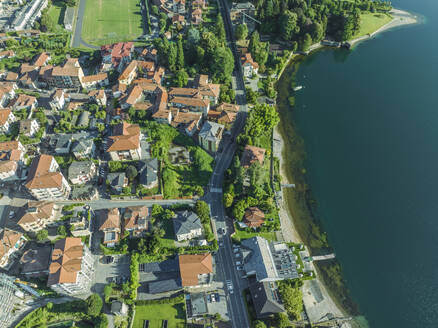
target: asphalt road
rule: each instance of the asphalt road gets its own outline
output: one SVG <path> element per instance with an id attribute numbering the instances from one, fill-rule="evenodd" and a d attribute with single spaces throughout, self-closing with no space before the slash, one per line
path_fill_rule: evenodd
<path id="1" fill-rule="evenodd" d="M 94 49 L 100 49 L 100 48 L 85 42 L 82 38 L 81 35 L 82 33 L 83 19 L 85 11 L 86 4 L 86 0 L 80 0 L 78 8 L 77 16 L 76 20 L 75 29 L 73 35 L 72 47 L 76 48 L 81 46 L 81 44 L 87 47 Z"/>

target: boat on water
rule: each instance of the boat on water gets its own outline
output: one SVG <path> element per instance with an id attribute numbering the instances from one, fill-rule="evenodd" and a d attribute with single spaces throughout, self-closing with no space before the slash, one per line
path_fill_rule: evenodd
<path id="1" fill-rule="evenodd" d="M 300 85 L 301 86 L 297 86 L 293 88 L 294 91 L 298 91 L 302 89 L 304 87 Z"/>

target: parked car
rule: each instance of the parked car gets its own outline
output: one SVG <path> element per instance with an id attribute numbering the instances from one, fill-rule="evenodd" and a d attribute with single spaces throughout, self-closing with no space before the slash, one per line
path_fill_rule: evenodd
<path id="1" fill-rule="evenodd" d="M 236 261 L 236 265 L 238 266 L 242 264 L 240 261 Z"/>

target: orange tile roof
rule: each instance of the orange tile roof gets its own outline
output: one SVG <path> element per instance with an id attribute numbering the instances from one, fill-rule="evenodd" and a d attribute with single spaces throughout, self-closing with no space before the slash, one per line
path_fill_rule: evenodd
<path id="1" fill-rule="evenodd" d="M 175 97 L 169 102 L 174 103 L 181 104 L 183 105 L 197 107 L 206 107 L 209 105 L 210 101 L 206 99 L 195 98 L 179 97 Z"/>
<path id="2" fill-rule="evenodd" d="M 7 121 L 11 113 L 11 110 L 9 109 L 0 109 L 0 126 L 3 126 Z"/>
<path id="3" fill-rule="evenodd" d="M 148 215 L 149 212 L 147 206 L 137 206 L 135 207 L 131 207 L 126 209 L 124 216 L 124 225 L 125 229 L 134 229 L 143 228 L 139 226 L 139 219 L 145 219 Z M 147 227 L 148 226 L 143 227 L 146 229 Z"/>
<path id="4" fill-rule="evenodd" d="M 10 141 L 0 142 L 0 151 L 9 151 L 17 149 L 17 151 L 20 147 L 20 142 L 17 140 L 13 140 L 15 141 Z"/>
<path id="5" fill-rule="evenodd" d="M 126 122 L 122 122 L 114 127 L 114 135 L 109 137 L 110 140 L 110 144 L 106 152 L 117 151 L 138 149 L 140 145 L 140 129 L 139 125 L 135 124 L 130 124 Z"/>
<path id="6" fill-rule="evenodd" d="M 18 166 L 17 162 L 12 160 L 7 160 L 5 161 L 0 161 L 0 173 L 4 173 L 14 171 L 16 171 Z"/>
<path id="7" fill-rule="evenodd" d="M 223 111 L 222 112 L 219 118 L 218 119 L 218 123 L 227 124 L 234 122 L 237 116 L 237 113 L 233 112 Z"/>
<path id="8" fill-rule="evenodd" d="M 37 98 L 36 97 L 24 94 L 19 94 L 19 96 L 14 101 L 12 106 L 31 106 L 31 105 L 36 103 L 37 102 Z"/>
<path id="9" fill-rule="evenodd" d="M 41 202 L 29 202 L 23 212 L 21 217 L 17 223 L 19 225 L 27 223 L 31 223 L 37 221 L 41 219 L 49 219 L 52 215 L 55 204 L 52 202 L 39 201 Z M 35 208 L 34 212 L 29 211 L 30 208 Z"/>
<path id="10" fill-rule="evenodd" d="M 0 259 L 5 255 L 8 253 L 9 249 L 13 248 L 16 244 L 23 236 L 24 235 L 20 233 L 6 228 L 1 231 L 0 232 Z"/>
<path id="11" fill-rule="evenodd" d="M 52 252 L 51 261 L 49 268 L 49 275 L 47 284 L 48 286 L 65 283 L 76 283 L 78 274 L 81 270 L 82 259 L 84 252 L 84 247 L 82 244 L 81 238 L 75 238 L 70 237 L 56 241 Z"/>
<path id="12" fill-rule="evenodd" d="M 245 210 L 244 219 L 244 223 L 249 227 L 260 227 L 264 222 L 265 214 L 257 207 L 250 207 Z"/>
<path id="13" fill-rule="evenodd" d="M 120 229 L 121 220 L 120 217 L 120 213 L 118 209 L 119 208 L 111 208 L 113 209 L 108 209 L 103 211 L 102 213 L 101 220 L 101 224 L 99 228 L 100 232 L 101 231 L 108 229 Z"/>
<path id="14" fill-rule="evenodd" d="M 119 81 L 127 79 L 131 73 L 135 71 L 137 69 L 138 63 L 136 60 L 134 60 L 129 63 L 129 64 L 123 71 L 120 75 L 118 79 Z"/>
<path id="15" fill-rule="evenodd" d="M 253 146 L 247 145 L 244 149 L 241 160 L 241 166 L 244 167 L 248 167 L 257 161 L 261 164 L 263 164 L 264 158 L 266 151 L 265 149 Z"/>
<path id="16" fill-rule="evenodd" d="M 241 57 L 242 66 L 248 63 L 254 67 L 254 68 L 258 68 L 259 67 L 258 63 L 256 63 L 253 59 L 251 55 L 251 53 L 246 53 L 245 55 Z"/>
<path id="17" fill-rule="evenodd" d="M 221 111 L 238 112 L 240 107 L 241 106 L 234 104 L 226 103 L 222 103 L 216 107 L 216 111 Z"/>
<path id="18" fill-rule="evenodd" d="M 50 167 L 52 160 L 54 160 L 53 156 L 49 155 L 41 155 L 35 158 L 34 158 L 30 166 L 29 171 L 28 177 L 25 186 L 29 189 L 37 189 L 54 188 L 58 188 L 62 186 L 62 181 L 63 175 L 59 172 L 49 172 Z"/>
<path id="19" fill-rule="evenodd" d="M 100 73 L 98 74 L 86 76 L 83 77 L 82 80 L 83 83 L 87 83 L 94 82 L 103 81 L 108 77 L 107 73 Z"/>
<path id="20" fill-rule="evenodd" d="M 48 53 L 44 52 L 40 54 L 34 59 L 33 65 L 40 67 L 44 65 L 50 57 Z"/>
<path id="21" fill-rule="evenodd" d="M 190 255 L 179 255 L 178 259 L 179 263 L 180 273 L 183 287 L 194 286 L 199 285 L 198 275 L 212 273 L 213 271 L 212 261 L 212 257 L 210 253 L 204 253 L 206 254 Z"/>

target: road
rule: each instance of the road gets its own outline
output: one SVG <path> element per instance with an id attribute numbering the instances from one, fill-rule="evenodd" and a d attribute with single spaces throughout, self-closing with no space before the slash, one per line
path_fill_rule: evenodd
<path id="1" fill-rule="evenodd" d="M 240 271 L 238 271 L 234 262 L 234 258 L 232 248 L 231 234 L 234 230 L 232 221 L 226 217 L 222 201 L 223 197 L 222 189 L 224 173 L 230 165 L 235 153 L 237 146 L 235 142 L 236 138 L 241 132 L 245 124 L 248 108 L 246 101 L 245 86 L 240 63 L 240 59 L 235 45 L 228 5 L 227 1 L 223 0 L 218 0 L 219 8 L 223 18 L 229 47 L 232 51 L 235 58 L 235 69 L 233 75 L 232 82 L 236 97 L 236 103 L 241 107 L 232 130 L 231 137 L 223 139 L 222 152 L 216 156 L 216 165 L 210 183 L 210 188 L 206 198 L 210 205 L 212 218 L 213 222 L 218 230 L 225 229 L 224 235 L 219 234 L 220 247 L 217 254 L 219 261 L 218 269 L 223 270 L 224 282 L 225 287 L 228 281 L 232 282 L 233 290 L 232 294 L 227 287 L 227 300 L 232 326 L 236 328 L 249 328 L 250 325 L 246 308 L 243 298 L 242 291 L 246 286 L 246 282 L 241 277 Z"/>
<path id="2" fill-rule="evenodd" d="M 108 208 L 113 208 L 117 207 L 119 208 L 123 208 L 131 206 L 140 206 L 142 205 L 151 206 L 155 204 L 166 206 L 177 204 L 194 204 L 196 200 L 188 199 L 181 199 L 183 200 L 178 199 L 174 200 L 170 199 L 156 200 L 141 200 L 137 199 L 133 200 L 118 200 L 100 199 L 95 200 L 87 201 L 61 201 L 57 202 L 58 204 L 65 205 L 77 203 L 83 203 L 88 205 L 94 210 L 98 210 Z"/>

